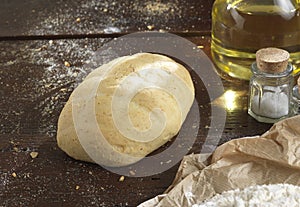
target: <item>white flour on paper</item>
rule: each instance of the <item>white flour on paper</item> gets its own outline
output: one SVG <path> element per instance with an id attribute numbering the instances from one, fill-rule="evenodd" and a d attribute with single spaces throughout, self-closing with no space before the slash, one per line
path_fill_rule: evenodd
<path id="1" fill-rule="evenodd" d="M 275 184 L 271 185 L 251 186 L 242 190 L 238 189 L 224 192 L 215 196 L 201 204 L 191 206 L 193 207 L 259 207 L 274 207 L 272 206 L 281 207 L 296 207 L 300 206 L 300 187 L 298 186 L 287 184 Z"/>

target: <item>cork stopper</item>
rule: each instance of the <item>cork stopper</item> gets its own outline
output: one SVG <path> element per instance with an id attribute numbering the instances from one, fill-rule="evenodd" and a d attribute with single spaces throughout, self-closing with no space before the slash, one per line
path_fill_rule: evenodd
<path id="1" fill-rule="evenodd" d="M 258 50 L 256 53 L 256 60 L 258 69 L 264 72 L 269 73 L 274 73 L 272 74 L 284 72 L 287 68 L 288 62 L 290 56 L 288 52 L 282 49 L 274 48 L 265 48 Z"/>

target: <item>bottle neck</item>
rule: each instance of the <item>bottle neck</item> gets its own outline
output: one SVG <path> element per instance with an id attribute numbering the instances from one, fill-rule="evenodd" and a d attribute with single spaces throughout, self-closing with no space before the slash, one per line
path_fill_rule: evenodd
<path id="1" fill-rule="evenodd" d="M 287 77 L 291 75 L 293 71 L 293 66 L 289 63 L 285 71 L 284 71 L 280 73 L 269 73 L 262 71 L 258 69 L 257 64 L 258 63 L 254 62 L 251 67 L 252 71 L 255 76 L 259 76 L 269 78 L 283 78 Z"/>

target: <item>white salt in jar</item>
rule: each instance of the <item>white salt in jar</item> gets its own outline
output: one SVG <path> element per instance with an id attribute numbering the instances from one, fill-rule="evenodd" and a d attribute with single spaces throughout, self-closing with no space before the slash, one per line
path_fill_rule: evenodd
<path id="1" fill-rule="evenodd" d="M 289 53 L 284 50 L 273 48 L 260 49 L 256 54 L 256 62 L 252 64 L 251 70 L 252 68 L 253 75 L 250 81 L 249 100 L 249 104 L 248 113 L 258 121 L 268 123 L 274 123 L 280 120 L 288 117 L 294 114 L 293 103 L 293 96 L 292 94 L 294 79 L 292 74 L 293 70 L 292 64 L 288 63 Z"/>

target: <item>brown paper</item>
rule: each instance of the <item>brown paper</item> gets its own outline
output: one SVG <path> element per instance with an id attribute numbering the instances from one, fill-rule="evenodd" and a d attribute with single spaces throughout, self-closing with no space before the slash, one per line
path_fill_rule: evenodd
<path id="1" fill-rule="evenodd" d="M 277 123 L 267 132 L 261 136 L 249 138 L 241 138 L 230 141 L 218 147 L 215 151 L 212 156 L 200 154 L 194 154 L 184 157 L 172 185 L 167 189 L 165 193 L 139 205 L 139 207 L 174 207 L 191 206 L 194 204 L 198 204 L 218 193 L 239 188 L 244 188 L 253 185 L 285 183 L 300 185 L 300 115 Z"/>

